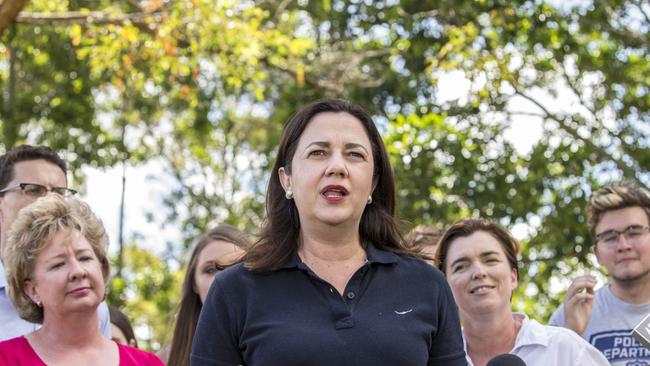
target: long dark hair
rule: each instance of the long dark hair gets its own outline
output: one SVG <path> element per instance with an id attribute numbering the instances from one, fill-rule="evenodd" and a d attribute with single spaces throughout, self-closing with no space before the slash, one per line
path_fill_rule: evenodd
<path id="1" fill-rule="evenodd" d="M 121 330 L 124 335 L 126 339 L 126 344 L 131 346 L 138 347 L 134 332 L 130 322 L 126 315 L 122 311 L 116 307 L 109 304 L 108 306 L 109 310 L 110 322 Z"/>
<path id="2" fill-rule="evenodd" d="M 189 366 L 189 361 L 192 342 L 202 305 L 199 295 L 194 290 L 194 277 L 198 264 L 198 258 L 202 250 L 210 243 L 217 240 L 224 241 L 234 244 L 245 250 L 249 248 L 251 243 L 247 235 L 235 228 L 229 225 L 221 224 L 205 234 L 199 239 L 192 252 L 187 268 L 182 287 L 182 296 L 177 313 L 173 336 L 169 353 L 169 359 L 167 364 L 171 366 Z"/>
<path id="3" fill-rule="evenodd" d="M 362 215 L 359 230 L 362 245 L 366 247 L 368 243 L 373 243 L 376 247 L 401 254 L 420 255 L 405 247 L 396 216 L 396 199 L 394 178 L 388 155 L 380 135 L 369 114 L 361 107 L 345 100 L 335 99 L 315 101 L 305 107 L 290 118 L 284 128 L 280 144 L 268 185 L 266 201 L 266 211 L 267 217 L 261 232 L 260 238 L 247 254 L 244 261 L 247 268 L 262 271 L 278 269 L 289 260 L 293 252 L 297 249 L 300 226 L 299 216 L 294 201 L 285 198 L 285 192 L 279 181 L 279 169 L 283 166 L 287 174 L 291 174 L 291 163 L 301 136 L 306 127 L 317 114 L 326 112 L 347 113 L 359 120 L 368 134 L 371 145 L 374 163 L 374 176 L 376 187 L 372 194 L 372 204 L 367 205 Z"/>

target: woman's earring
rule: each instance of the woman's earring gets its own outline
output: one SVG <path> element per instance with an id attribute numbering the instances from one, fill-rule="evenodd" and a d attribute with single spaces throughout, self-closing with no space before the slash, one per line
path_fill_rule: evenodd
<path id="1" fill-rule="evenodd" d="M 286 199 L 291 200 L 293 197 L 293 192 L 291 188 L 288 188 L 285 193 L 285 195 Z"/>
<path id="2" fill-rule="evenodd" d="M 41 308 L 42 306 L 41 301 L 36 300 L 38 301 L 35 302 L 38 307 Z"/>
<path id="3" fill-rule="evenodd" d="M 370 203 L 371 205 L 373 201 L 372 196 L 373 195 L 369 195 L 367 202 L 368 206 Z"/>

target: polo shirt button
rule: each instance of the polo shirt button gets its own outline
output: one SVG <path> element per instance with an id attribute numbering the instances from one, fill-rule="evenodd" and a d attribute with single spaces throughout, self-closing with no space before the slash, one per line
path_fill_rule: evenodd
<path id="1" fill-rule="evenodd" d="M 347 294 L 347 298 L 351 300 L 355 298 L 355 293 L 353 292 L 348 292 Z"/>

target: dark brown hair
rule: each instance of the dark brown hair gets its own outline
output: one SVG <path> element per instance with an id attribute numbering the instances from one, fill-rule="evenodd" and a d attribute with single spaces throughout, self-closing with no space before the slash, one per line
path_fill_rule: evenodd
<path id="1" fill-rule="evenodd" d="M 517 256 L 519 253 L 519 242 L 504 228 L 498 224 L 487 220 L 479 219 L 461 219 L 447 228 L 440 239 L 435 257 L 438 268 L 445 274 L 446 257 L 452 242 L 458 238 L 469 236 L 478 231 L 483 231 L 494 237 L 499 243 L 503 249 L 504 253 L 511 268 L 516 270 L 517 280 L 519 276 Z"/>
<path id="2" fill-rule="evenodd" d="M 618 182 L 599 189 L 592 193 L 586 208 L 590 233 L 595 240 L 596 232 L 595 234 L 596 227 L 604 214 L 610 211 L 637 206 L 641 208 L 645 211 L 650 224 L 650 193 L 647 189 L 642 188 L 631 182 Z"/>
<path id="3" fill-rule="evenodd" d="M 199 295 L 194 291 L 194 276 L 197 269 L 199 256 L 202 250 L 210 243 L 214 241 L 226 241 L 246 250 L 250 247 L 251 243 L 247 235 L 234 227 L 222 223 L 205 234 L 199 239 L 192 252 L 185 275 L 182 287 L 182 295 L 177 314 L 169 355 L 168 365 L 173 366 L 184 366 L 189 365 L 191 348 L 192 342 L 202 305 Z"/>
<path id="4" fill-rule="evenodd" d="M 64 174 L 67 174 L 67 169 L 65 161 L 59 157 L 59 155 L 48 147 L 42 146 L 21 145 L 10 150 L 4 155 L 0 156 L 0 190 L 5 188 L 13 177 L 13 168 L 16 163 L 24 161 L 39 160 L 41 159 L 49 162 L 61 168 Z"/>
<path id="5" fill-rule="evenodd" d="M 137 347 L 137 340 L 135 337 L 133 329 L 129 320 L 125 314 L 120 310 L 116 307 L 112 305 L 108 305 L 109 310 L 110 322 L 121 330 L 125 337 L 128 345 L 133 345 L 131 346 Z M 129 343 L 133 340 L 133 344 Z"/>
<path id="6" fill-rule="evenodd" d="M 402 237 L 399 231 L 396 216 L 396 202 L 394 178 L 388 155 L 380 135 L 369 114 L 361 107 L 345 100 L 330 99 L 313 102 L 302 109 L 290 118 L 284 128 L 276 159 L 269 181 L 266 200 L 266 219 L 259 240 L 247 254 L 245 258 L 245 266 L 252 270 L 274 270 L 279 268 L 289 260 L 293 252 L 297 249 L 300 229 L 300 223 L 297 209 L 293 200 L 287 200 L 279 179 L 279 169 L 283 167 L 287 173 L 291 175 L 291 163 L 303 131 L 317 114 L 326 112 L 347 113 L 356 118 L 364 127 L 370 140 L 374 163 L 374 176 L 376 187 L 372 194 L 372 204 L 367 205 L 362 215 L 359 232 L 363 247 L 370 243 L 381 249 L 403 254 L 419 255 L 404 246 Z"/>

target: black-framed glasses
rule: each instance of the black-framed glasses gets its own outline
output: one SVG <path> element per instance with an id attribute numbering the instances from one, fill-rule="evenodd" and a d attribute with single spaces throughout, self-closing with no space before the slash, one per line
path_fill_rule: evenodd
<path id="1" fill-rule="evenodd" d="M 618 243 L 620 235 L 624 235 L 625 239 L 630 242 L 634 242 L 650 232 L 650 227 L 646 226 L 638 225 L 631 225 L 626 228 L 622 231 L 612 230 L 608 230 L 596 235 L 596 243 L 608 247 L 614 247 Z"/>
<path id="2" fill-rule="evenodd" d="M 17 183 L 17 184 L 6 187 L 4 189 L 0 190 L 0 194 L 5 193 L 9 191 L 19 189 L 25 194 L 32 197 L 41 197 L 45 195 L 50 192 L 58 194 L 65 197 L 73 196 L 77 194 L 76 190 L 64 187 L 54 187 L 50 188 L 39 184 L 31 183 Z"/>

